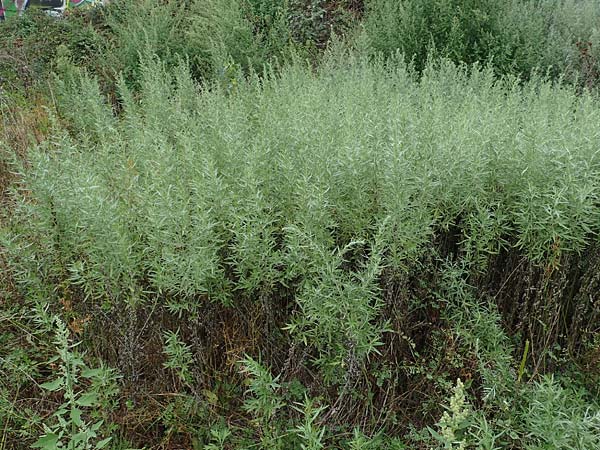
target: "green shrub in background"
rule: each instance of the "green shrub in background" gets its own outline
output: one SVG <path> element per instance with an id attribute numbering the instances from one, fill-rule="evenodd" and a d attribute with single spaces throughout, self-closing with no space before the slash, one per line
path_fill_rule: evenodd
<path id="1" fill-rule="evenodd" d="M 99 53 L 103 50 L 104 40 L 94 27 L 92 17 L 84 14 L 75 14 L 67 20 L 57 20 L 38 10 L 25 15 L 21 18 L 1 24 L 0 43 L 0 77 L 2 89 L 2 97 L 13 96 L 21 97 L 40 86 L 47 89 L 46 80 L 52 69 L 52 63 L 60 46 L 67 46 L 73 54 L 75 63 L 92 68 Z"/>
<path id="2" fill-rule="evenodd" d="M 507 2 L 438 0 L 429 2 L 373 0 L 366 2 L 367 8 L 365 27 L 374 49 L 391 55 L 398 49 L 410 59 L 414 57 L 419 69 L 423 68 L 430 53 L 450 58 L 455 61 L 469 63 L 485 60 L 489 51 L 483 37 L 494 36 L 497 32 L 499 12 Z"/>
<path id="3" fill-rule="evenodd" d="M 187 50 L 185 35 L 185 19 L 188 8 L 180 2 L 156 2 L 145 0 L 138 0 L 130 2 L 120 1 L 112 2 L 102 10 L 106 39 L 106 47 L 100 56 L 103 58 L 101 70 L 108 79 L 115 78 L 120 75 L 132 85 L 136 86 L 139 79 L 140 63 L 140 56 L 149 54 L 159 56 L 166 64 L 175 65 L 183 56 Z"/>
<path id="4" fill-rule="evenodd" d="M 491 62 L 499 74 L 515 74 L 527 77 L 535 70 L 545 71 L 549 68 L 553 76 L 579 77 L 589 82 L 596 82 L 598 69 L 598 42 L 600 7 L 597 2 L 589 1 L 565 0 L 540 1 L 532 0 L 471 1 L 441 0 L 426 2 L 407 0 L 398 1 L 380 0 L 366 0 L 367 11 L 364 25 L 368 39 L 373 49 L 389 55 L 399 49 L 409 61 L 413 57 L 417 69 L 423 69 L 428 58 L 445 57 L 458 63 Z M 591 45 L 588 57 L 578 47 L 577 42 Z"/>
<path id="5" fill-rule="evenodd" d="M 437 0 L 432 2 L 371 0 L 365 2 L 347 1 L 326 1 L 216 0 L 187 2 L 114 1 L 104 7 L 70 14 L 68 20 L 59 21 L 40 13 L 28 13 L 23 18 L 2 24 L 3 32 L 0 38 L 0 75 L 11 92 L 23 90 L 45 80 L 53 68 L 53 63 L 58 47 L 67 47 L 75 63 L 98 75 L 103 91 L 114 95 L 117 77 L 123 76 L 130 86 L 137 88 L 140 75 L 140 55 L 156 55 L 172 68 L 182 60 L 188 59 L 196 80 L 211 82 L 216 79 L 228 84 L 252 70 L 261 73 L 265 64 L 280 64 L 294 54 L 317 62 L 333 35 L 352 35 L 364 7 L 366 11 L 361 25 L 370 51 L 393 55 L 398 49 L 422 71 L 428 58 L 445 57 L 458 63 L 491 62 L 499 74 L 521 74 L 527 78 L 536 68 L 543 72 L 549 68 L 553 77 L 564 76 L 588 86 L 594 86 L 598 77 L 598 21 L 600 10 L 596 2 L 571 0 L 533 1 L 516 0 L 476 1 Z"/>
<path id="6" fill-rule="evenodd" d="M 281 63 L 295 53 L 308 57 L 304 47 L 319 42 L 324 46 L 329 35 L 315 34 L 300 28 L 313 27 L 313 23 L 294 23 L 293 17 L 299 13 L 297 7 L 293 8 L 286 2 L 276 2 L 269 0 L 222 0 L 196 1 L 184 3 L 172 1 L 158 3 L 144 0 L 138 0 L 131 2 L 113 2 L 101 11 L 102 23 L 99 27 L 105 37 L 103 60 L 94 72 L 110 80 L 120 73 L 134 88 L 140 79 L 140 57 L 155 55 L 170 67 L 174 67 L 182 60 L 188 60 L 194 76 L 197 80 L 210 83 L 214 80 L 229 81 L 253 71 L 261 73 L 265 65 Z"/>
<path id="7" fill-rule="evenodd" d="M 234 78 L 251 71 L 262 72 L 263 66 L 287 58 L 294 45 L 287 18 L 288 12 L 287 2 L 253 1 L 241 2 L 237 0 L 213 0 L 206 2 L 196 1 L 190 9 L 189 29 L 185 36 L 189 46 L 189 55 L 205 78 L 223 81 L 224 77 Z M 228 68 L 232 72 L 226 73 Z"/>
<path id="8" fill-rule="evenodd" d="M 301 51 L 305 43 L 296 44 L 291 28 L 291 13 L 286 2 L 274 2 L 266 0 L 220 0 L 185 2 L 136 0 L 111 2 L 104 7 L 70 13 L 67 20 L 58 20 L 40 12 L 28 13 L 21 18 L 2 25 L 0 40 L 0 76 L 5 90 L 18 92 L 34 87 L 46 89 L 45 81 L 54 68 L 54 62 L 59 48 L 66 48 L 75 63 L 98 76 L 103 91 L 114 95 L 117 77 L 123 77 L 131 87 L 137 88 L 141 71 L 140 57 L 155 55 L 171 68 L 183 60 L 189 60 L 195 78 L 200 81 L 209 82 L 248 73 L 252 70 L 261 72 L 264 65 L 283 61 L 293 53 L 309 54 Z"/>

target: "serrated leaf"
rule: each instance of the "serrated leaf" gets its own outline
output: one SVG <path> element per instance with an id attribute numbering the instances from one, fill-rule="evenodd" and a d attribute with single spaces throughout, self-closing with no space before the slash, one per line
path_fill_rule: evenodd
<path id="1" fill-rule="evenodd" d="M 43 389 L 53 392 L 61 389 L 63 385 L 63 378 L 59 378 L 53 381 L 44 383 L 40 385 Z"/>
<path id="2" fill-rule="evenodd" d="M 95 405 L 98 401 L 98 396 L 97 394 L 92 392 L 93 393 L 85 393 L 80 396 L 76 401 L 76 404 L 80 406 L 86 407 L 90 407 Z"/>
<path id="3" fill-rule="evenodd" d="M 218 397 L 215 393 L 210 390 L 206 389 L 205 389 L 202 391 L 206 398 L 209 403 L 213 405 L 217 405 L 218 401 Z"/>
<path id="4" fill-rule="evenodd" d="M 73 423 L 78 427 L 80 427 L 83 425 L 83 421 L 81 419 L 82 412 L 81 410 L 77 408 L 72 408 L 70 414 L 70 418 Z"/>
<path id="5" fill-rule="evenodd" d="M 30 446 L 33 448 L 38 448 L 46 450 L 55 450 L 58 446 L 59 436 L 55 433 L 49 433 L 39 438 L 35 443 Z"/>

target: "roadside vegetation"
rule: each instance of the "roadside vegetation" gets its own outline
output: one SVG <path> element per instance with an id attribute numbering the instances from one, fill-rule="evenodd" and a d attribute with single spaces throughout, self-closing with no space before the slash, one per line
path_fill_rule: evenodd
<path id="1" fill-rule="evenodd" d="M 600 449 L 600 250 L 597 236 L 600 231 L 600 100 L 598 96 L 600 5 L 591 1 L 370 1 L 272 0 L 116 1 L 110 5 L 56 19 L 35 13 L 0 24 L 0 349 L 0 448 L 131 449 Z"/>

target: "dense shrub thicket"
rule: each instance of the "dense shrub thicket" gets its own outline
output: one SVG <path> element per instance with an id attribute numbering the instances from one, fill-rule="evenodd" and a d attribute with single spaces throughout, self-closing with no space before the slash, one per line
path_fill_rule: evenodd
<path id="1" fill-rule="evenodd" d="M 122 82 L 119 93 L 122 110 L 117 118 L 94 80 L 74 69 L 56 85 L 61 114 L 72 127 L 70 135 L 58 128 L 44 145 L 31 149 L 15 195 L 15 209 L 2 242 L 25 308 L 47 318 L 46 334 L 60 316 L 84 344 L 88 355 L 116 368 L 135 403 L 149 386 L 191 398 L 212 413 L 191 415 L 188 432 L 197 442 L 219 417 L 226 418 L 231 443 L 257 438 L 265 448 L 320 448 L 345 442 L 337 427 L 353 427 L 367 433 L 409 425 L 398 416 L 412 408 L 431 426 L 439 418 L 440 408 L 418 394 L 425 388 L 430 400 L 447 398 L 457 377 L 469 383 L 468 398 L 461 383 L 455 386 L 456 410 L 440 418 L 438 439 L 476 444 L 492 437 L 497 445 L 536 448 L 536 441 L 578 446 L 579 439 L 597 446 L 595 405 L 564 405 L 554 413 L 573 415 L 574 436 L 546 434 L 554 415 L 536 404 L 544 396 L 570 396 L 556 379 L 527 387 L 517 383 L 560 365 L 567 353 L 585 360 L 594 351 L 599 309 L 589 295 L 596 287 L 595 236 L 600 225 L 598 210 L 598 100 L 571 88 L 536 79 L 525 84 L 495 78 L 491 70 L 457 68 L 449 62 L 426 68 L 419 82 L 400 62 L 375 62 L 335 53 L 316 74 L 299 62 L 280 73 L 238 82 L 234 91 L 216 86 L 208 91 L 195 85 L 185 64 L 171 73 L 158 58 L 144 62 L 137 96 Z M 255 417 L 255 431 L 232 421 L 243 411 Z M 237 384 L 246 376 L 250 389 L 242 406 L 236 402 L 245 393 Z M 307 396 L 299 414 L 290 406 Z M 45 361 L 33 365 L 49 377 Z M 520 402 L 514 394 L 531 391 Z M 308 447 L 311 438 L 322 446 Z"/>
<path id="2" fill-rule="evenodd" d="M 440 56 L 459 62 L 471 63 L 486 61 L 492 64 L 498 74 L 513 74 L 525 77 L 536 71 L 548 72 L 555 77 L 579 78 L 582 83 L 593 84 L 597 82 L 598 72 L 597 58 L 598 52 L 600 5 L 596 2 L 573 0 L 495 0 L 437 0 L 424 2 L 416 0 L 368 0 L 364 26 L 368 40 L 373 49 L 392 55 L 398 48 L 420 68 L 425 66 L 428 58 Z"/>
<path id="3" fill-rule="evenodd" d="M 0 25 L 0 205 L 0 448 L 42 448 L 339 449 L 465 448 L 600 449 L 600 364 L 599 249 L 600 129 L 596 55 L 600 7 L 589 0 L 507 1 L 203 0 L 188 2 L 136 0 L 72 15 L 62 21 L 35 14 Z"/>

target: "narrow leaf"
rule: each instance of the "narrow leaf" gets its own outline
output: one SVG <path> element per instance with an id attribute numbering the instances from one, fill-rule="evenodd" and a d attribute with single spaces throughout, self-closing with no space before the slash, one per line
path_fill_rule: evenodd
<path id="1" fill-rule="evenodd" d="M 110 441 L 112 438 L 113 437 L 109 437 L 100 441 L 96 444 L 96 449 L 101 449 L 105 447 Z"/>

